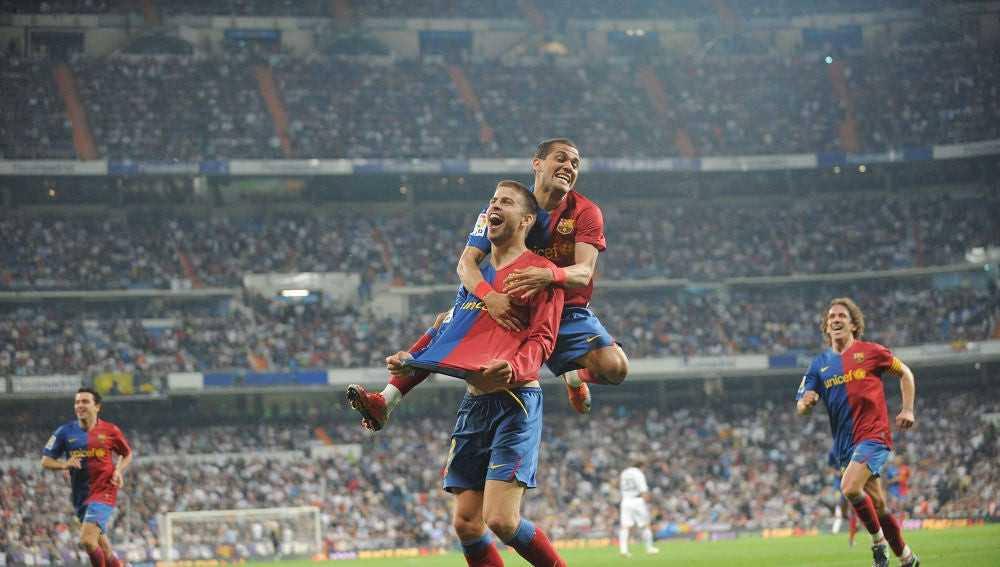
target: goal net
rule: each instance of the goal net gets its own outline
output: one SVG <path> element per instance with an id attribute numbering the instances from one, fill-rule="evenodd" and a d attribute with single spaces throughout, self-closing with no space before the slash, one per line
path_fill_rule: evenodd
<path id="1" fill-rule="evenodd" d="M 318 558 L 322 553 L 320 511 L 317 507 L 299 507 L 169 512 L 163 516 L 161 535 L 161 559 L 168 564 L 206 561 L 235 562 L 246 560 L 274 558 Z"/>

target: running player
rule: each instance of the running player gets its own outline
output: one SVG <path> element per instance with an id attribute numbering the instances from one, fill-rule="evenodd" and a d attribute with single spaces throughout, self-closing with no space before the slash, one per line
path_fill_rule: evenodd
<path id="1" fill-rule="evenodd" d="M 888 546 L 899 559 L 901 567 L 918 567 L 920 563 L 902 537 L 900 526 L 887 508 L 879 477 L 892 449 L 891 430 L 882 379 L 883 374 L 899 377 L 902 396 L 902 408 L 895 420 L 897 426 L 908 430 L 915 424 L 914 411 L 915 382 L 912 371 L 885 347 L 877 343 L 861 341 L 865 326 L 863 313 L 853 300 L 846 298 L 834 298 L 822 318 L 821 331 L 830 348 L 812 360 L 796 394 L 797 412 L 802 415 L 809 414 L 821 398 L 827 408 L 833 437 L 836 465 L 842 471 L 841 490 L 872 537 L 873 567 L 888 567 Z"/>
<path id="2" fill-rule="evenodd" d="M 84 387 L 79 389 L 75 397 L 74 410 L 78 418 L 59 427 L 44 446 L 41 462 L 43 468 L 51 470 L 70 470 L 71 496 L 76 516 L 81 523 L 80 541 L 89 558 L 92 567 L 120 567 L 121 563 L 112 551 L 107 533 L 107 525 L 116 504 L 118 490 L 123 486 L 123 473 L 131 463 L 133 454 L 120 429 L 112 423 L 98 419 L 102 401 L 101 395 L 94 389 Z M 68 458 L 63 461 L 57 460 L 64 455 Z"/>

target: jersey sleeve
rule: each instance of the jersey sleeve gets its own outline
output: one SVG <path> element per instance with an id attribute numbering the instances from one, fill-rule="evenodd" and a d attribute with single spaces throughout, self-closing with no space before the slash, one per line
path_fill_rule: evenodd
<path id="1" fill-rule="evenodd" d="M 512 359 L 508 361 L 511 365 L 513 372 L 513 382 L 520 382 L 522 376 L 530 376 L 528 382 L 538 376 L 538 370 L 544 362 L 553 352 L 559 327 L 564 301 L 564 289 L 558 286 L 551 285 L 533 297 L 529 307 L 531 314 L 531 322 L 528 337 Z"/>
<path id="2" fill-rule="evenodd" d="M 796 394 L 795 400 L 797 401 L 801 399 L 806 391 L 814 391 L 822 395 L 823 385 L 820 376 L 818 359 L 814 359 L 811 363 L 802 379 Z"/>
<path id="3" fill-rule="evenodd" d="M 575 242 L 582 242 L 590 244 L 596 247 L 598 251 L 602 251 L 606 249 L 606 241 L 604 231 L 603 215 L 599 207 L 592 203 L 587 203 L 590 205 L 583 208 L 578 214 L 575 238 Z"/>
<path id="4" fill-rule="evenodd" d="M 112 447 L 115 452 L 121 457 L 131 454 L 131 449 L 122 432 L 117 426 L 114 426 L 113 446 Z"/>
<path id="5" fill-rule="evenodd" d="M 894 376 L 901 376 L 901 361 L 893 355 L 888 348 L 880 344 L 872 343 L 872 349 L 871 354 L 874 358 L 876 362 L 873 373 L 879 376 L 886 374 Z"/>
<path id="6" fill-rule="evenodd" d="M 466 246 L 473 247 L 488 253 L 491 249 L 491 244 L 487 236 L 487 226 L 488 228 L 487 214 L 488 206 L 482 209 L 478 216 L 474 225 L 467 238 Z"/>
<path id="7" fill-rule="evenodd" d="M 43 455 L 52 458 L 58 459 L 65 451 L 65 444 L 64 426 L 60 426 L 50 437 L 43 448 Z"/>

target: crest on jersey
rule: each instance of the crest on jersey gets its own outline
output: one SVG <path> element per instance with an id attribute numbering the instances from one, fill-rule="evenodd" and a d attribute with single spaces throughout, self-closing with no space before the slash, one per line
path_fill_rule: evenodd
<path id="1" fill-rule="evenodd" d="M 853 358 L 854 362 L 857 363 L 861 363 L 864 359 L 864 353 L 854 353 Z"/>
<path id="2" fill-rule="evenodd" d="M 107 436 L 104 434 L 97 434 L 97 439 L 99 443 L 103 444 L 107 442 Z"/>
<path id="3" fill-rule="evenodd" d="M 485 235 L 488 225 L 487 214 L 480 214 L 476 223 L 472 231 L 471 235 L 480 237 Z"/>
<path id="4" fill-rule="evenodd" d="M 568 218 L 564 218 L 559 220 L 555 230 L 560 234 L 565 235 L 571 234 L 574 230 L 574 219 Z"/>

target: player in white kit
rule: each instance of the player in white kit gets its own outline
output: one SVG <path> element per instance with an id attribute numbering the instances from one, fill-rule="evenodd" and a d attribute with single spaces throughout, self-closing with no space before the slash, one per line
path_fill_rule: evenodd
<path id="1" fill-rule="evenodd" d="M 653 541 L 649 503 L 650 498 L 648 485 L 643 470 L 645 463 L 642 459 L 635 459 L 631 465 L 620 473 L 619 484 L 619 491 L 621 496 L 619 541 L 621 554 L 625 557 L 631 557 L 628 546 L 631 527 L 637 528 L 639 536 L 645 547 L 646 553 L 651 554 L 659 553 L 659 549 L 653 546 Z"/>

